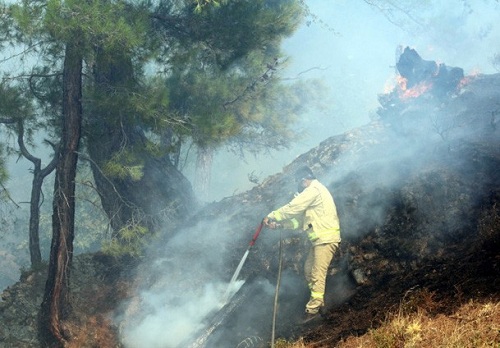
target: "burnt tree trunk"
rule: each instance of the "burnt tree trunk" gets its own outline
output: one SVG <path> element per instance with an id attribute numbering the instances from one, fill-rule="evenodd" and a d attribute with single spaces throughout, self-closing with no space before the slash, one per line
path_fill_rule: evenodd
<path id="1" fill-rule="evenodd" d="M 133 65 L 129 57 L 120 52 L 106 52 L 98 49 L 96 56 L 96 63 L 94 71 L 95 85 L 95 92 L 100 98 L 104 96 L 109 103 L 106 107 L 91 106 L 93 111 L 89 113 L 89 130 L 86 136 L 86 142 L 96 185 L 105 211 L 116 234 L 121 228 L 137 222 L 155 232 L 165 219 L 170 221 L 184 218 L 193 208 L 195 200 L 190 183 L 172 163 L 169 154 L 155 156 L 147 150 L 147 140 L 144 134 L 145 128 L 140 122 L 131 123 L 131 120 L 140 120 L 140 115 L 132 114 L 125 106 L 116 101 L 127 91 L 131 94 L 140 92 L 134 77 Z M 119 177 L 110 175 L 104 171 L 105 165 L 117 155 L 123 152 L 133 153 L 136 161 L 142 165 L 143 174 L 141 178 Z M 110 109 L 109 104 L 115 105 Z"/>
<path id="2" fill-rule="evenodd" d="M 430 84 L 431 92 L 435 95 L 441 97 L 445 96 L 456 91 L 459 86 L 460 82 L 464 77 L 464 72 L 462 68 L 456 67 L 451 67 L 447 66 L 443 63 L 422 59 L 420 55 L 413 49 L 406 47 L 397 62 L 396 67 L 401 76 L 406 79 L 406 88 L 412 88 L 421 83 L 425 83 Z"/>
<path id="3" fill-rule="evenodd" d="M 56 171 L 54 190 L 52 224 L 53 222 L 53 231 L 47 280 L 41 309 L 40 328 L 41 339 L 50 347 L 62 347 L 69 338 L 63 329 L 62 322 L 70 312 L 69 292 L 70 272 L 73 252 L 75 202 L 75 181 L 78 156 L 77 152 L 81 135 L 82 113 L 81 99 L 82 91 L 82 59 L 79 46 L 77 41 L 72 41 L 66 45 L 63 75 L 62 128 L 61 146 Z"/>

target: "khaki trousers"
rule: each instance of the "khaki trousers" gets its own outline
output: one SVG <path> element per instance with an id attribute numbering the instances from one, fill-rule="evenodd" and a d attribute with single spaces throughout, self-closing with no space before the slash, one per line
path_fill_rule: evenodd
<path id="1" fill-rule="evenodd" d="M 327 271 L 334 254 L 339 244 L 337 243 L 330 243 L 326 244 L 311 246 L 305 262 L 304 271 L 307 282 L 311 293 L 309 302 L 306 305 L 305 312 L 314 314 L 319 312 L 320 307 L 324 306 L 324 296 L 326 284 Z"/>

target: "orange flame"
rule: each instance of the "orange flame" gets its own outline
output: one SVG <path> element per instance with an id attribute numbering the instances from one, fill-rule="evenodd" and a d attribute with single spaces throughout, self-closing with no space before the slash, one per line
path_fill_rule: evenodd
<path id="1" fill-rule="evenodd" d="M 407 88 L 407 79 L 401 76 L 397 76 L 397 80 L 399 88 L 398 92 L 400 99 L 418 98 L 418 97 L 427 91 L 432 87 L 432 83 L 427 81 L 423 81 L 414 86 L 410 88 Z"/>
<path id="2" fill-rule="evenodd" d="M 476 78 L 477 78 L 480 73 L 479 70 L 473 70 L 470 75 L 464 76 L 460 81 L 457 87 L 457 89 L 460 89 L 464 87 Z"/>

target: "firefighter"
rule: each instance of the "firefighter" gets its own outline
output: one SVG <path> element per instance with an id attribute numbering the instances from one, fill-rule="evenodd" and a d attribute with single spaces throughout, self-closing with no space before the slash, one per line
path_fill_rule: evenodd
<path id="1" fill-rule="evenodd" d="M 295 229 L 302 228 L 310 241 L 310 248 L 304 266 L 304 274 L 310 290 L 310 298 L 306 305 L 304 323 L 319 317 L 324 306 L 324 297 L 327 273 L 331 260 L 341 241 L 339 221 L 335 204 L 332 196 L 328 189 L 318 181 L 309 167 L 305 166 L 297 170 L 294 176 L 299 188 L 299 193 L 287 204 L 268 214 L 263 220 L 267 227 L 273 229 L 278 228 Z"/>

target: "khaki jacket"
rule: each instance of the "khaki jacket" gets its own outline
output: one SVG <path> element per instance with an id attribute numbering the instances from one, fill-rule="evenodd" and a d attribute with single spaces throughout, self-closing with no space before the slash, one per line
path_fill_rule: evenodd
<path id="1" fill-rule="evenodd" d="M 307 187 L 290 202 L 282 207 L 268 214 L 268 217 L 277 221 L 290 220 L 297 219 L 302 221 L 302 229 L 306 232 L 313 245 L 316 245 L 341 241 L 339 221 L 335 204 L 332 196 L 327 188 L 317 180 L 313 180 L 308 187 Z M 294 226 L 299 228 L 299 222 Z"/>

